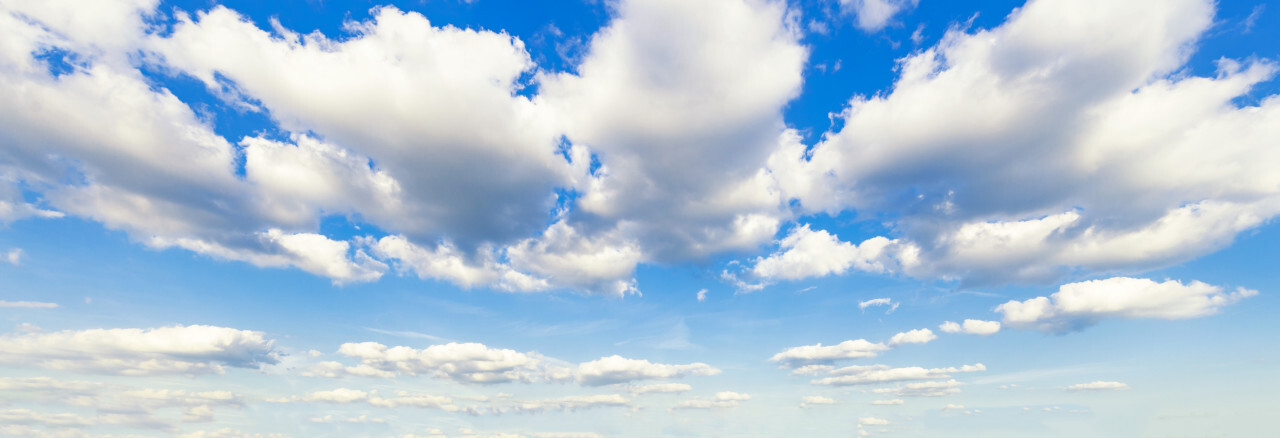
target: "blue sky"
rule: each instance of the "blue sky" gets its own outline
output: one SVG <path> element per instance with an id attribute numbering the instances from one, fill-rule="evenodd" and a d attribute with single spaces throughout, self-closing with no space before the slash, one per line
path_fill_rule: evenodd
<path id="1" fill-rule="evenodd" d="M 819 436 L 1254 436 L 1263 432 L 1278 390 L 1275 249 L 1280 243 L 1280 97 L 1280 7 L 1264 2 L 1156 1 L 706 0 L 406 1 L 0 1 L 0 366 L 0 436 L 438 437 Z"/>

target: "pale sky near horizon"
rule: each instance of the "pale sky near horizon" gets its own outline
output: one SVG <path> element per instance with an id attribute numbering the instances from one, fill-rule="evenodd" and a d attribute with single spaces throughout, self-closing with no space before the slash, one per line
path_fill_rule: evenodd
<path id="1" fill-rule="evenodd" d="M 935 0 L 285 0 L 0 0 L 0 436 L 359 437 L 1080 437 L 1262 436 L 1280 393 L 1279 257 L 1280 235 L 1280 8 L 1266 1 L 1146 0 L 939 1 Z"/>

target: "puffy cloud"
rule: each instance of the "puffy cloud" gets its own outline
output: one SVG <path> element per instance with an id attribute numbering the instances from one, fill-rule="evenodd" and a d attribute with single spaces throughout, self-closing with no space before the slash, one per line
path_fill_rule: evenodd
<path id="1" fill-rule="evenodd" d="M 695 363 L 684 365 L 676 365 L 653 363 L 646 360 L 625 358 L 615 355 L 579 364 L 575 373 L 576 380 L 585 386 L 596 386 L 641 380 L 680 377 L 689 375 L 698 376 L 707 376 L 719 374 L 720 370 L 704 363 Z"/>
<path id="2" fill-rule="evenodd" d="M 865 31 L 872 32 L 879 30 L 888 25 L 895 15 L 903 11 L 911 9 L 917 5 L 919 0 L 840 0 L 841 9 L 847 13 L 855 14 L 857 27 Z"/>
<path id="3" fill-rule="evenodd" d="M 672 411 L 690 409 L 708 409 L 729 408 L 738 406 L 740 402 L 750 400 L 751 396 L 747 394 L 726 391 L 716 393 L 714 397 L 708 398 L 700 398 L 681 401 L 669 409 Z"/>
<path id="4" fill-rule="evenodd" d="M 1001 323 L 996 321 L 989 321 L 970 319 L 964 319 L 963 324 L 950 321 L 946 321 L 939 326 L 940 330 L 946 333 L 958 333 L 984 335 L 989 335 L 997 333 L 1001 327 Z"/>
<path id="5" fill-rule="evenodd" d="M 889 421 L 884 419 L 873 417 L 863 417 L 858 419 L 858 424 L 861 426 L 883 426 L 891 424 Z"/>
<path id="6" fill-rule="evenodd" d="M 896 334 L 889 339 L 888 344 L 889 347 L 895 347 L 904 344 L 913 344 L 926 343 L 938 338 L 932 331 L 926 328 L 922 328 Z"/>
<path id="7" fill-rule="evenodd" d="M 782 366 L 794 368 L 799 366 L 817 364 L 823 364 L 845 359 L 866 358 L 873 357 L 891 348 L 881 343 L 872 343 L 863 339 L 848 340 L 835 345 L 825 346 L 819 344 L 789 348 L 771 357 L 770 361 L 777 362 Z"/>
<path id="8" fill-rule="evenodd" d="M 588 146 L 597 157 L 601 166 L 577 188 L 580 193 L 571 216 L 576 228 L 623 232 L 639 245 L 647 261 L 667 262 L 697 258 L 727 250 L 750 250 L 772 238 L 782 221 L 790 216 L 770 174 L 765 169 L 766 159 L 780 142 L 795 136 L 782 121 L 781 110 L 800 90 L 807 51 L 799 42 L 801 35 L 790 20 L 785 2 L 764 0 L 717 0 L 693 2 L 677 0 L 616 2 L 616 17 L 593 37 L 576 72 L 541 76 L 539 101 L 551 107 L 572 143 Z"/>
<path id="9" fill-rule="evenodd" d="M 836 400 L 828 397 L 820 396 L 804 396 L 800 405 L 801 408 L 807 408 L 812 407 L 818 405 L 829 405 L 836 404 Z"/>
<path id="10" fill-rule="evenodd" d="M 910 380 L 923 380 L 949 378 L 951 373 L 985 371 L 986 367 L 982 363 L 957 367 L 936 368 L 928 369 L 920 367 L 912 367 L 894 368 L 884 365 L 852 366 L 831 370 L 828 377 L 811 381 L 812 384 L 840 386 L 870 384 Z"/>
<path id="11" fill-rule="evenodd" d="M 273 346 L 274 341 L 264 338 L 264 333 L 221 327 L 194 325 L 144 329 L 101 329 L 0 335 L 0 363 L 79 372 L 129 375 L 222 373 L 226 367 L 256 368 L 278 362 L 279 356 Z"/>
<path id="12" fill-rule="evenodd" d="M 662 384 L 635 385 L 627 387 L 628 391 L 635 395 L 654 393 L 680 393 L 692 390 L 691 386 L 687 384 L 667 383 Z"/>
<path id="13" fill-rule="evenodd" d="M 1126 390 L 1131 389 L 1129 385 L 1121 382 L 1111 381 L 1095 381 L 1095 382 L 1076 384 L 1065 387 L 1064 390 L 1070 392 L 1084 392 L 1103 391 Z"/>
<path id="14" fill-rule="evenodd" d="M 1048 297 L 1038 297 L 1023 301 L 1012 300 L 997 307 L 996 311 L 1002 313 L 1004 322 L 1013 327 L 1059 332 L 1082 328 L 1093 324 L 1104 318 L 1137 318 L 1182 319 L 1198 317 L 1215 313 L 1222 307 L 1257 294 L 1255 290 L 1240 288 L 1233 292 L 1225 292 L 1223 288 L 1196 281 L 1186 284 L 1173 280 L 1158 283 L 1149 279 L 1114 277 L 1062 285 L 1058 291 Z"/>
<path id="15" fill-rule="evenodd" d="M 319 133 L 337 145 L 327 150 L 261 151 L 291 161 L 281 168 L 269 163 L 260 178 L 285 194 L 304 194 L 281 212 L 300 212 L 299 219 L 310 218 L 316 208 L 357 212 L 366 220 L 423 242 L 446 236 L 466 249 L 485 241 L 505 242 L 537 231 L 553 203 L 553 189 L 573 183 L 573 165 L 558 154 L 558 135 L 543 109 L 525 97 L 516 95 L 518 77 L 534 67 L 520 40 L 500 33 L 433 26 L 423 15 L 390 7 L 376 9 L 371 20 L 346 25 L 350 38 L 333 41 L 317 33 L 300 35 L 277 25 L 274 35 L 225 7 L 216 7 L 193 18 L 181 15 L 170 36 L 152 39 L 151 46 L 167 65 L 192 76 L 233 99 L 262 106 L 286 131 Z M 302 186 L 300 177 L 357 176 L 353 185 Z M 352 172 L 359 167 L 344 164 L 346 157 L 366 157 L 377 165 L 378 172 Z M 361 200 L 362 195 L 381 202 Z"/>
<path id="16" fill-rule="evenodd" d="M 1104 1 L 1038 0 L 1016 9 L 1000 27 L 983 30 L 951 29 L 937 45 L 903 58 L 892 91 L 870 97 L 856 96 L 841 115 L 841 127 L 812 148 L 784 147 L 769 161 L 781 188 L 810 212 L 856 211 L 865 217 L 889 217 L 899 243 L 919 247 L 917 262 L 903 267 L 906 274 L 918 277 L 960 279 L 967 283 L 1053 280 L 1074 269 L 1090 271 L 1140 270 L 1176 263 L 1223 247 L 1237 234 L 1280 214 L 1280 189 L 1273 169 L 1280 164 L 1280 152 L 1267 146 L 1280 139 L 1280 100 L 1268 96 L 1245 108 L 1233 100 L 1275 75 L 1273 62 L 1220 60 L 1216 77 L 1189 76 L 1184 68 L 1194 43 L 1213 23 L 1214 2 L 1207 0 L 1116 2 Z"/>
<path id="17" fill-rule="evenodd" d="M 345 367 L 335 362 L 322 363 L 321 369 L 312 371 L 320 375 L 330 377 L 344 374 L 389 377 L 399 374 L 412 376 L 426 374 L 463 383 L 477 383 L 486 384 L 516 381 L 531 381 L 537 368 L 541 362 L 541 356 L 535 353 L 520 353 L 513 350 L 491 348 L 479 343 L 451 343 L 431 346 L 424 349 L 416 349 L 405 346 L 388 347 L 374 342 L 342 344 L 338 353 L 361 360 L 358 366 Z"/>
<path id="18" fill-rule="evenodd" d="M 59 307 L 58 303 L 27 301 L 10 301 L 0 300 L 0 308 L 55 308 Z"/>
<path id="19" fill-rule="evenodd" d="M 21 265 L 21 262 L 24 255 L 24 251 L 20 248 L 13 248 L 6 252 L 1 260 L 11 265 L 16 266 Z"/>
<path id="20" fill-rule="evenodd" d="M 898 241 L 879 237 L 871 238 L 858 245 L 840 241 L 838 237 L 823 230 L 814 231 L 806 224 L 792 229 L 788 235 L 779 241 L 780 251 L 765 257 L 757 258 L 750 272 L 759 278 L 791 280 L 845 273 L 852 268 L 863 272 L 880 273 L 900 271 L 899 263 L 909 263 L 915 248 L 900 245 Z"/>
<path id="21" fill-rule="evenodd" d="M 960 392 L 961 383 L 953 379 L 954 380 L 910 383 L 897 387 L 872 389 L 872 392 L 878 394 L 893 394 L 900 397 L 937 397 L 956 394 Z"/>

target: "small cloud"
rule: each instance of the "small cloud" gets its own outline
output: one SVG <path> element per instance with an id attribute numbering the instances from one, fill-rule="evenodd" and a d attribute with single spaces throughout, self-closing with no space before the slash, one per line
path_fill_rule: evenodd
<path id="1" fill-rule="evenodd" d="M 696 298 L 698 302 L 705 302 L 708 291 L 706 288 L 699 290 L 696 295 Z"/>
<path id="2" fill-rule="evenodd" d="M 60 306 L 55 303 L 45 302 L 23 301 L 10 301 L 0 300 L 0 308 L 56 308 Z"/>
<path id="3" fill-rule="evenodd" d="M 904 404 L 904 400 L 900 399 L 891 399 L 887 400 L 876 400 L 871 402 L 872 405 L 900 405 Z"/>
<path id="4" fill-rule="evenodd" d="M 3 260 L 9 264 L 16 266 L 21 266 L 21 261 L 24 255 L 24 251 L 19 248 L 13 248 L 8 251 L 5 255 Z"/>
<path id="5" fill-rule="evenodd" d="M 898 308 L 900 303 L 895 303 L 889 298 L 877 298 L 859 302 L 859 309 L 865 311 L 867 307 L 882 306 L 887 306 L 888 308 L 885 313 L 886 315 L 894 312 Z"/>
<path id="6" fill-rule="evenodd" d="M 806 396 L 802 397 L 802 401 L 800 405 L 801 408 L 809 408 L 818 405 L 832 405 L 837 403 L 834 399 L 822 396 Z"/>
<path id="7" fill-rule="evenodd" d="M 1076 384 L 1065 387 L 1064 390 L 1070 392 L 1091 392 L 1102 391 L 1125 390 L 1131 389 L 1130 386 L 1124 383 L 1115 381 L 1095 381 L 1095 382 Z"/>
<path id="8" fill-rule="evenodd" d="M 888 420 L 880 418 L 872 417 L 863 417 L 858 419 L 858 424 L 864 426 L 885 426 L 891 424 Z"/>

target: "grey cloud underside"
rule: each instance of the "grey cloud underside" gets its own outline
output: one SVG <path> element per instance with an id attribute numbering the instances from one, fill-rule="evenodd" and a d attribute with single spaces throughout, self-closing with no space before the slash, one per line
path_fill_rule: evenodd
<path id="1" fill-rule="evenodd" d="M 882 95 L 853 97 L 840 115 L 843 125 L 810 148 L 782 118 L 782 109 L 800 94 L 808 54 L 794 16 L 779 1 L 620 1 L 612 21 L 591 38 L 576 73 L 540 72 L 519 39 L 500 33 L 434 26 L 426 16 L 389 7 L 375 9 L 369 21 L 348 23 L 343 38 L 300 33 L 277 25 L 266 31 L 224 6 L 179 17 L 171 33 L 148 34 L 141 17 L 153 12 L 154 2 L 99 2 L 94 15 L 74 14 L 72 4 L 7 2 L 0 20 L 7 43 L 0 51 L 0 182 L 0 222 L 67 215 L 92 219 L 155 248 L 175 247 L 266 267 L 295 267 L 340 283 L 376 280 L 390 270 L 462 285 L 516 291 L 571 289 L 616 295 L 639 292 L 633 274 L 639 263 L 674 263 L 757 251 L 791 223 L 776 252 L 750 260 L 734 278 L 746 286 L 858 271 L 981 282 L 1048 282 L 1073 269 L 1100 272 L 1143 270 L 1185 260 L 1227 246 L 1235 236 L 1280 214 L 1280 151 L 1280 101 L 1270 95 L 1245 108 L 1232 101 L 1276 73 L 1272 61 L 1222 61 L 1216 78 L 1185 74 L 1186 59 L 1213 23 L 1213 3 L 1205 1 L 1108 2 L 1032 1 L 993 29 L 951 30 L 938 44 L 902 58 L 896 83 Z M 290 138 L 222 138 L 184 102 L 143 76 L 140 64 L 199 79 L 227 104 L 267 114 Z M 864 220 L 891 218 L 892 235 L 854 244 L 802 224 L 807 215 L 855 212 Z M 319 220 L 338 214 L 375 225 L 392 235 L 339 241 L 317 233 Z M 915 2 L 843 2 L 867 30 L 877 28 Z M 84 64 L 57 77 L 34 55 L 53 47 L 68 51 Z M 557 211 L 557 190 L 575 193 L 575 202 Z M 527 76 L 536 80 L 537 95 L 517 94 Z"/>

